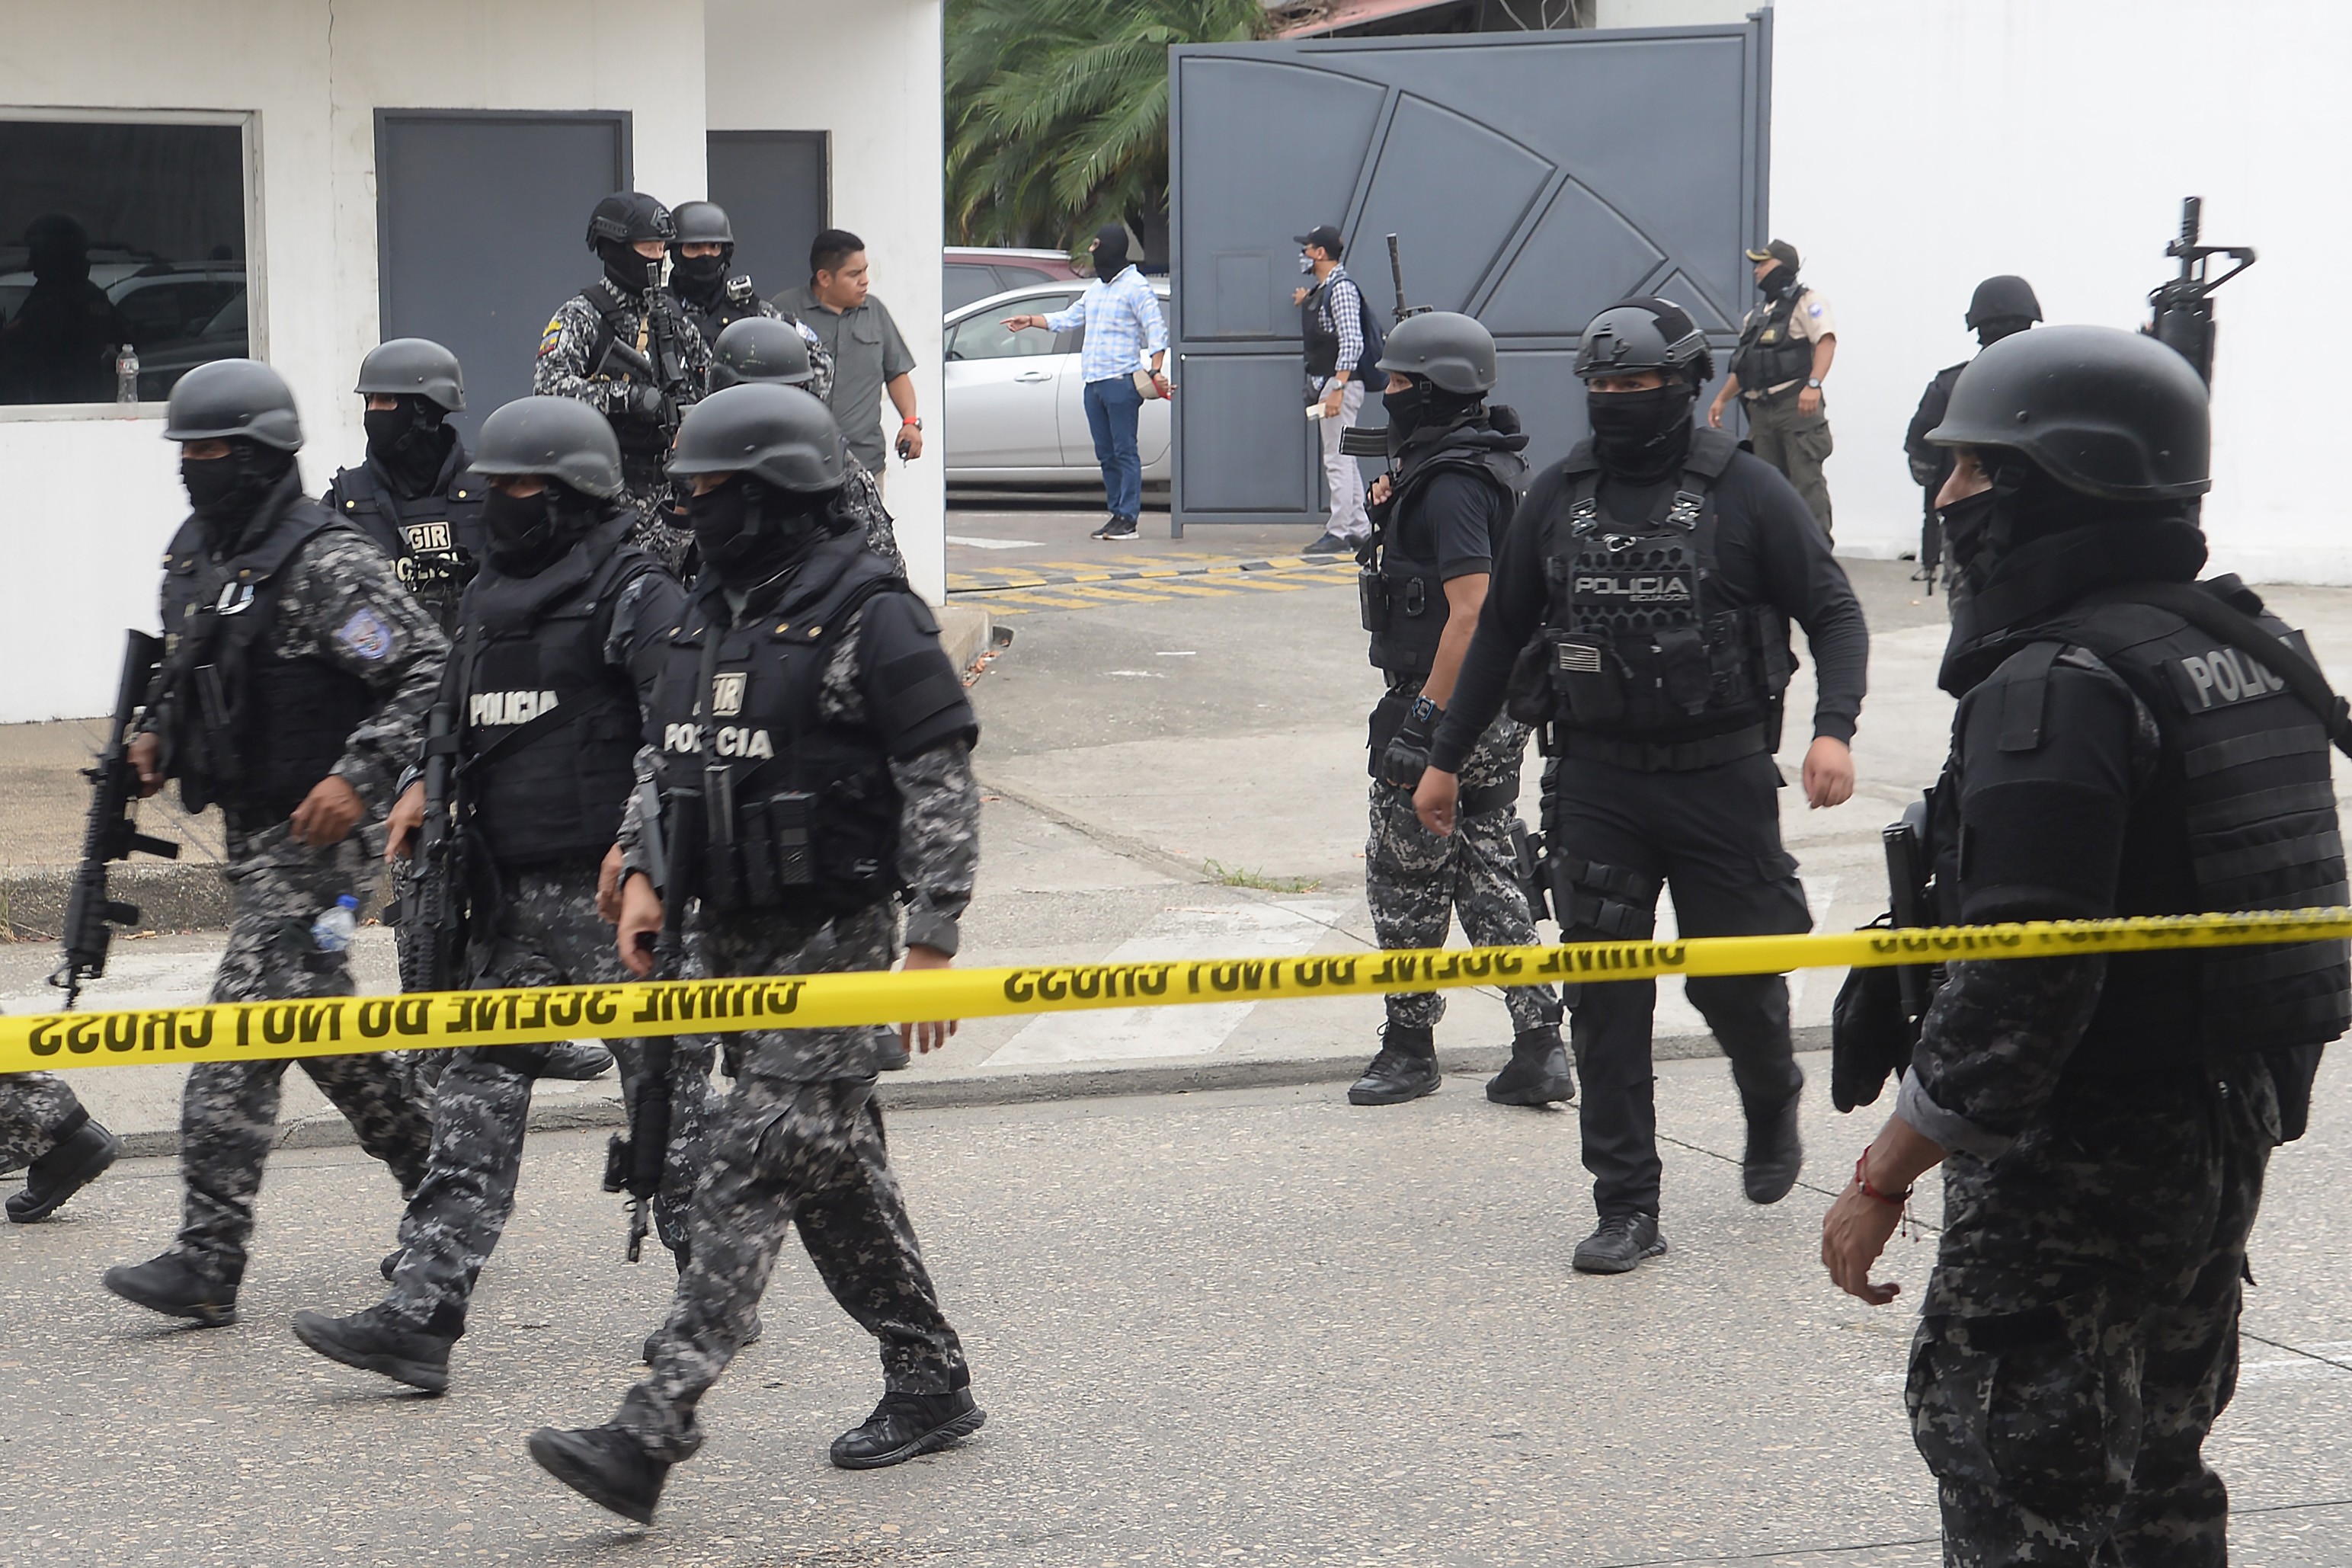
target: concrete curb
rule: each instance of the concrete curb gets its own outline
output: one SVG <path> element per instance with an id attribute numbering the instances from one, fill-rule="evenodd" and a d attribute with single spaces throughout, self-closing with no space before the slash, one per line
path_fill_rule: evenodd
<path id="1" fill-rule="evenodd" d="M 887 1112 L 981 1108 L 1094 1099 L 1154 1096 L 1350 1082 L 1361 1073 L 1365 1056 L 1334 1056 L 1101 1068 L 1057 1072 L 1006 1072 L 919 1078 L 885 1075 L 877 1084 L 877 1101 Z M 527 1121 L 530 1131 L 616 1129 L 624 1124 L 624 1109 L 616 1099 L 576 1102 L 534 1100 Z M 339 1116 L 325 1116 L 279 1128 L 275 1148 L 303 1149 L 348 1146 L 357 1142 L 350 1125 Z M 1500 1070 L 1510 1056 L 1507 1045 L 1444 1049 L 1440 1059 L 1449 1076 L 1483 1078 Z M 179 1146 L 176 1128 L 122 1133 L 126 1158 L 175 1157 Z M 1705 1059 L 1720 1054 L 1712 1036 L 1669 1037 L 1654 1042 L 1654 1060 Z M 1828 1050 L 1829 1029 L 1815 1027 L 1794 1030 L 1793 1044 L 1799 1054 Z"/>

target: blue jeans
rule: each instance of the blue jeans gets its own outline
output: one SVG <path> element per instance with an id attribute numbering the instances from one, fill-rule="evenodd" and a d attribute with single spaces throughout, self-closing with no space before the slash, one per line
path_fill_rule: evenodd
<path id="1" fill-rule="evenodd" d="M 1112 515 L 1134 521 L 1139 514 L 1141 480 L 1137 433 L 1142 397 L 1129 375 L 1087 382 L 1082 397 L 1101 471 L 1108 506 Z"/>

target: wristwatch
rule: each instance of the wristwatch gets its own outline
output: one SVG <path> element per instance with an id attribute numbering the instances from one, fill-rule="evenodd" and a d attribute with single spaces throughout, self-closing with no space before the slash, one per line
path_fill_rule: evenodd
<path id="1" fill-rule="evenodd" d="M 1820 389 L 1823 383 L 1818 378 L 1808 378 L 1804 384 L 1808 388 Z"/>

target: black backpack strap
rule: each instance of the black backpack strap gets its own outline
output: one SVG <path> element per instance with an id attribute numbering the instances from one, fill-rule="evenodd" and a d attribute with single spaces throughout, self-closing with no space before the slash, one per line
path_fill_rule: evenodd
<path id="1" fill-rule="evenodd" d="M 2118 603 L 2140 604 L 2165 610 L 2242 650 L 2283 681 L 2291 694 L 2320 719 L 2333 745 L 2352 758 L 2352 705 L 2335 692 L 2318 666 L 2282 641 L 2269 627 L 2217 597 L 2210 585 L 2160 582 L 2142 582 L 2112 586 L 2077 604 Z"/>

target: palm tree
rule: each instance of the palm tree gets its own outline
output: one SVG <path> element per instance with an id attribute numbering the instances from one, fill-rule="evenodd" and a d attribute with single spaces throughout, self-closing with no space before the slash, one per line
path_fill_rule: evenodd
<path id="1" fill-rule="evenodd" d="M 1168 47 L 1181 43 L 1236 41 L 1260 36 L 1268 26 L 1263 0 L 949 0 L 946 13 L 947 226 L 963 244 L 1077 244 L 1104 224 L 1122 221 L 1143 238 L 1146 257 L 1163 258 L 1167 249 Z"/>

